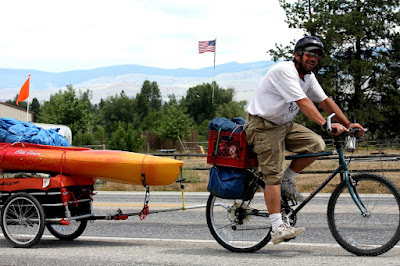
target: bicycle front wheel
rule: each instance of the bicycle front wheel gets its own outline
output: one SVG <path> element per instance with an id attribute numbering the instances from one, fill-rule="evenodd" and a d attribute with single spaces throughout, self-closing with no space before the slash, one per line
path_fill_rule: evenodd
<path id="1" fill-rule="evenodd" d="M 352 188 L 359 196 L 359 201 L 366 209 L 363 214 L 352 198 L 344 181 L 338 185 L 332 194 L 328 206 L 328 222 L 330 230 L 335 239 L 343 248 L 352 253 L 361 256 L 375 256 L 386 252 L 392 248 L 400 239 L 400 193 L 397 187 L 390 181 L 384 177 L 375 174 L 364 173 L 351 176 L 354 182 Z"/>
<path id="2" fill-rule="evenodd" d="M 264 198 L 263 193 L 256 193 L 251 201 L 233 200 L 223 199 L 210 195 L 208 200 L 206 209 L 207 223 L 211 233 L 218 243 L 227 249 L 234 252 L 254 252 L 265 246 L 269 241 L 271 237 L 270 233 L 271 227 Z"/>

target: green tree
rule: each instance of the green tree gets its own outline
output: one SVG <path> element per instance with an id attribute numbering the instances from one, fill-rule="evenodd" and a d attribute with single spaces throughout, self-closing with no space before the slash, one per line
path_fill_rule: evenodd
<path id="1" fill-rule="evenodd" d="M 398 93 L 399 83 L 398 69 L 394 72 L 389 69 L 394 65 L 398 65 L 398 31 L 400 19 L 399 11 L 400 1 L 396 0 L 379 1 L 369 0 L 306 0 L 292 1 L 280 0 L 281 5 L 285 11 L 289 27 L 303 29 L 306 35 L 315 35 L 321 38 L 325 46 L 326 56 L 321 60 L 315 72 L 322 86 L 333 98 L 348 114 L 354 112 L 361 122 L 368 123 L 371 131 L 377 136 L 383 136 L 378 127 L 384 119 L 380 113 L 386 112 L 387 106 L 383 106 L 382 100 L 389 89 L 391 95 Z M 274 59 L 285 58 L 292 53 L 294 43 L 288 46 L 277 45 L 275 50 L 270 51 Z M 399 134 L 391 129 L 389 135 Z"/>
<path id="2" fill-rule="evenodd" d="M 123 122 L 127 124 L 132 123 L 136 126 L 138 126 L 137 120 L 137 116 L 135 112 L 134 105 L 134 99 L 129 98 L 124 91 L 121 91 L 120 95 L 110 96 L 105 101 L 101 101 L 99 105 L 100 110 L 99 111 L 101 119 L 101 123 L 104 127 L 105 131 L 108 136 L 118 128 L 118 123 Z"/>
<path id="3" fill-rule="evenodd" d="M 379 107 L 379 112 L 382 116 L 383 123 L 376 123 L 377 132 L 380 132 L 381 136 L 390 138 L 392 139 L 399 138 L 400 127 L 400 123 L 397 122 L 400 116 L 400 69 L 400 33 L 396 33 L 392 46 L 388 51 L 389 56 L 393 59 L 392 63 L 386 64 L 387 72 L 384 78 L 381 79 L 379 85 L 376 85 L 382 89 L 380 94 L 381 100 Z"/>
<path id="4" fill-rule="evenodd" d="M 33 98 L 31 103 L 30 106 L 30 110 L 34 112 L 35 113 L 34 118 L 34 120 L 36 123 L 40 115 L 40 104 L 37 98 Z"/>
<path id="5" fill-rule="evenodd" d="M 186 96 L 181 101 L 182 106 L 187 109 L 188 114 L 193 118 L 196 124 L 201 124 L 205 120 L 209 120 L 215 117 L 218 106 L 229 103 L 233 100 L 234 92 L 234 88 L 224 89 L 220 88 L 216 83 L 212 85 L 208 83 L 206 84 L 198 85 L 194 87 L 189 88 Z M 214 102 L 212 98 L 213 91 L 214 90 Z M 213 87 L 215 84 L 215 90 Z"/>
<path id="6" fill-rule="evenodd" d="M 134 124 L 128 124 L 127 128 L 128 140 L 128 150 L 134 152 L 142 152 L 145 150 L 146 146 L 146 139 L 142 133 L 142 129 L 141 128 L 135 129 L 133 125 Z"/>
<path id="7" fill-rule="evenodd" d="M 129 123 L 127 124 L 123 122 L 118 122 L 118 128 L 112 133 L 108 149 L 136 152 L 142 152 L 145 150 L 146 142 L 145 138 L 142 134 L 142 129 L 136 129 L 135 131 L 133 124 Z"/>
<path id="8" fill-rule="evenodd" d="M 109 145 L 108 144 L 108 149 L 128 151 L 128 145 L 126 139 L 126 127 L 125 123 L 119 121 L 117 129 L 113 132 L 112 132 Z"/>
<path id="9" fill-rule="evenodd" d="M 94 137 L 97 142 L 97 144 L 107 144 L 108 139 L 104 127 L 100 125 L 97 125 L 95 128 L 94 133 Z"/>
<path id="10" fill-rule="evenodd" d="M 193 130 L 196 130 L 198 132 L 199 136 L 199 140 L 200 142 L 204 142 L 208 140 L 209 134 L 209 130 L 208 125 L 210 121 L 209 120 L 205 120 L 200 124 L 194 124 L 193 126 Z"/>
<path id="11" fill-rule="evenodd" d="M 162 103 L 162 99 L 159 88 L 157 82 L 150 82 L 149 80 L 145 80 L 141 88 L 141 92 L 136 95 L 135 109 L 138 114 L 141 122 L 150 112 L 157 112 L 161 110 Z"/>
<path id="12" fill-rule="evenodd" d="M 225 118 L 240 117 L 246 119 L 246 114 L 245 106 L 247 105 L 247 101 L 235 102 L 237 101 L 231 101 L 233 102 L 226 103 L 219 105 L 216 111 L 216 116 L 219 117 L 227 117 Z"/>
<path id="13" fill-rule="evenodd" d="M 73 146 L 77 146 L 94 145 L 95 143 L 95 137 L 93 133 L 91 132 L 82 132 L 80 131 L 75 134 L 72 142 Z"/>
<path id="14" fill-rule="evenodd" d="M 143 131 L 155 131 L 161 126 L 162 122 L 165 118 L 165 116 L 163 112 L 159 111 L 157 112 L 153 112 L 149 113 L 149 115 L 144 118 L 141 124 L 141 129 L 142 127 Z"/>
<path id="15" fill-rule="evenodd" d="M 177 105 L 178 103 L 178 102 L 174 93 L 172 95 L 168 95 L 168 98 L 169 100 L 163 104 L 163 112 L 166 113 L 168 108 L 173 105 Z"/>
<path id="16" fill-rule="evenodd" d="M 39 121 L 43 123 L 57 124 L 61 124 L 66 125 L 70 127 L 73 135 L 80 131 L 84 132 L 86 130 L 88 123 L 88 117 L 87 103 L 77 97 L 72 85 L 67 85 L 67 89 L 64 91 L 60 91 L 55 94 L 50 96 L 50 100 L 45 102 L 40 109 Z"/>
<path id="17" fill-rule="evenodd" d="M 177 105 L 173 105 L 168 108 L 167 113 L 164 117 L 158 130 L 156 130 L 157 135 L 163 140 L 170 138 L 176 141 L 180 138 L 183 139 L 190 137 L 190 131 L 192 123 L 190 118 L 185 109 Z"/>

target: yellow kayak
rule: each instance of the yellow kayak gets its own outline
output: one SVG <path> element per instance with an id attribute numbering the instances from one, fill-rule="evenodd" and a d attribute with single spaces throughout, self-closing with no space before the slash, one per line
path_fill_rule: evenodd
<path id="1" fill-rule="evenodd" d="M 58 173 L 85 177 L 96 178 L 116 182 L 131 184 L 143 184 L 144 181 L 146 185 L 167 185 L 172 183 L 176 180 L 180 173 L 183 165 L 182 161 L 178 160 L 131 152 L 108 150 L 94 150 L 86 148 L 66 147 L 40 145 L 28 143 L 18 143 L 14 144 L 6 143 L 0 143 L 0 172 L 13 172 L 17 171 Z"/>

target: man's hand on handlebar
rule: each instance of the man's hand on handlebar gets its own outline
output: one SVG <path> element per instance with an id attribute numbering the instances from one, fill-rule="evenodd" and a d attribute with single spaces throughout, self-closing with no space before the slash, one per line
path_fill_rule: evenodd
<path id="1" fill-rule="evenodd" d="M 332 118 L 337 114 L 333 113 L 327 117 L 327 121 L 322 127 L 324 130 L 336 136 L 340 135 L 344 132 L 349 132 L 351 128 L 351 132 L 355 132 L 355 137 L 360 137 L 364 135 L 367 130 L 368 129 L 363 128 L 359 123 L 349 123 L 348 128 L 339 123 L 333 123 L 331 122 Z"/>
<path id="2" fill-rule="evenodd" d="M 350 128 L 357 129 L 359 130 L 356 130 L 356 134 L 355 135 L 356 137 L 360 137 L 364 135 L 367 130 L 364 128 L 358 123 L 351 123 L 349 126 L 349 130 Z"/>
<path id="3" fill-rule="evenodd" d="M 336 136 L 340 135 L 344 132 L 349 132 L 350 130 L 348 129 L 356 129 L 355 131 L 355 135 L 357 138 L 362 136 L 365 134 L 366 130 L 358 123 L 351 123 L 348 128 L 338 123 L 332 123 L 331 126 L 332 129 L 330 133 Z"/>
<path id="4" fill-rule="evenodd" d="M 342 134 L 344 132 L 348 132 L 349 130 L 349 129 L 339 123 L 331 123 L 331 131 L 330 133 L 336 136 L 338 136 Z"/>

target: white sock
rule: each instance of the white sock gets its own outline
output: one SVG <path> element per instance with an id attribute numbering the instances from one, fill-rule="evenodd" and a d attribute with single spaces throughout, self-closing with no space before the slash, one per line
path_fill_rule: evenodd
<path id="1" fill-rule="evenodd" d="M 292 180 L 299 174 L 294 171 L 289 167 L 288 167 L 285 172 L 282 178 L 282 181 L 286 182 Z"/>
<path id="2" fill-rule="evenodd" d="M 270 214 L 269 217 L 270 220 L 272 225 L 272 231 L 275 233 L 279 226 L 280 225 L 283 223 L 281 213 L 273 213 L 275 214 Z"/>

